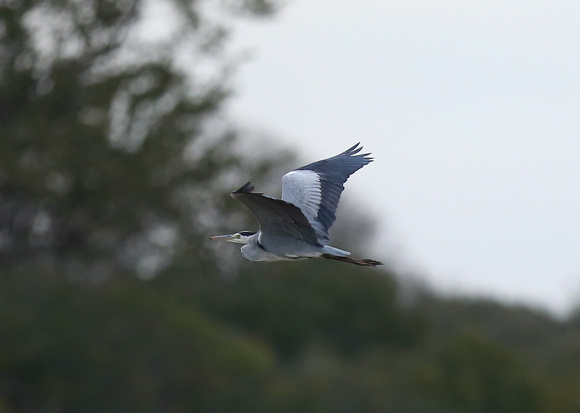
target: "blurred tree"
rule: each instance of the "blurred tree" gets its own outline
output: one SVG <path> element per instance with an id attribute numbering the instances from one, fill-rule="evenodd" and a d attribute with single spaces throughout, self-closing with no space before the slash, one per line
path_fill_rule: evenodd
<path id="1" fill-rule="evenodd" d="M 167 261 L 169 255 L 185 244 L 193 246 L 189 253 L 202 249 L 199 236 L 210 222 L 207 210 L 217 214 L 224 208 L 213 195 L 238 171 L 250 172 L 234 149 L 236 132 L 221 125 L 218 109 L 227 95 L 231 59 L 223 52 L 227 24 L 215 17 L 225 14 L 267 15 L 273 11 L 275 3 L 262 0 L 248 0 L 237 2 L 165 0 L 80 1 L 41 0 L 37 1 L 1 1 L 0 6 L 0 266 L 37 260 L 44 266 L 59 265 L 70 273 L 101 276 L 117 268 L 136 269 L 146 276 L 152 274 Z M 276 159 L 252 163 L 253 170 L 266 170 Z M 166 16 L 164 27 L 150 17 L 161 13 Z M 194 258 L 201 259 L 208 256 L 202 252 Z"/>
<path id="2" fill-rule="evenodd" d="M 292 361 L 313 345 L 329 345 L 346 357 L 352 357 L 377 346 L 400 348 L 413 348 L 422 342 L 425 330 L 424 316 L 410 309 L 401 308 L 397 294 L 397 283 L 393 274 L 386 272 L 367 271 L 337 263 L 314 260 L 291 263 L 274 263 L 259 265 L 244 263 L 239 270 L 239 277 L 234 283 L 226 284 L 211 276 L 186 277 L 187 268 L 170 268 L 154 281 L 160 289 L 171 287 L 175 281 L 181 284 L 176 296 L 182 295 L 225 322 L 233 323 L 262 338 L 272 346 L 281 360 Z"/>
<path id="3" fill-rule="evenodd" d="M 185 305 L 174 300 L 172 296 L 159 292 L 150 284 L 131 277 L 116 277 L 108 282 L 89 287 L 78 283 L 64 283 L 49 277 L 40 278 L 16 271 L 0 278 L 0 408 L 3 400 L 15 412 L 162 412 L 209 411 L 239 412 L 236 406 L 252 406 L 272 368 L 273 358 L 267 346 L 239 335 L 214 321 L 191 304 Z"/>
<path id="4" fill-rule="evenodd" d="M 439 397 L 443 396 L 449 404 L 465 411 L 522 412 L 547 412 L 552 410 L 546 407 L 545 400 L 546 389 L 542 387 L 543 384 L 527 371 L 522 359 L 507 348 L 487 338 L 472 333 L 453 337 L 446 344 L 438 358 L 435 377 L 439 378 L 435 382 L 427 385 L 429 387 L 443 386 L 438 390 Z"/>

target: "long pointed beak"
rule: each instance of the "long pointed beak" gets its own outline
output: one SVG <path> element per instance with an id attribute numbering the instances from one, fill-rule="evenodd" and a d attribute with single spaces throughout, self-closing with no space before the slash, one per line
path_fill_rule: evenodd
<path id="1" fill-rule="evenodd" d="M 235 238 L 233 234 L 227 234 L 225 235 L 218 235 L 210 237 L 208 238 L 211 240 L 222 240 L 227 241 Z"/>

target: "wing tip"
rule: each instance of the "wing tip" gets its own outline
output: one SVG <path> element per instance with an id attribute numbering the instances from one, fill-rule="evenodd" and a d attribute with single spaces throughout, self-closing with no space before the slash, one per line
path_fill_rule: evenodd
<path id="1" fill-rule="evenodd" d="M 366 153 L 359 154 L 359 153 L 363 148 L 363 147 L 360 142 L 357 142 L 357 143 L 345 151 L 343 154 L 351 157 L 356 155 L 357 158 L 361 158 L 365 160 L 366 161 L 368 161 L 367 164 L 374 161 L 374 158 L 372 157 L 370 152 Z"/>
<path id="2" fill-rule="evenodd" d="M 232 196 L 236 194 L 247 193 L 253 193 L 254 189 L 254 187 L 251 182 L 252 181 L 248 181 L 247 183 L 237 190 L 232 192 L 231 193 Z"/>
<path id="3" fill-rule="evenodd" d="M 363 145 L 362 147 L 360 142 L 360 141 L 345 151 L 345 153 L 355 154 L 361 151 L 363 147 Z"/>
<path id="4" fill-rule="evenodd" d="M 236 195 L 242 195 L 251 194 L 256 195 L 263 196 L 264 194 L 260 192 L 254 192 L 254 187 L 251 182 L 252 181 L 248 181 L 247 183 L 237 190 L 230 193 L 231 198 L 236 198 Z"/>
<path id="5" fill-rule="evenodd" d="M 231 197 L 235 199 L 237 198 L 237 195 L 254 194 L 259 195 L 263 195 L 254 191 L 254 186 L 251 181 L 247 181 L 245 185 L 231 193 L 230 194 Z"/>

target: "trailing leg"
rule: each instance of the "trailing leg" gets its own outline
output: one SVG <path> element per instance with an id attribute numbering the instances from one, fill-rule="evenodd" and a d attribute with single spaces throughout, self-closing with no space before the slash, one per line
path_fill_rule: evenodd
<path id="1" fill-rule="evenodd" d="M 335 255 L 326 254 L 322 254 L 321 257 L 323 258 L 336 260 L 353 264 L 360 266 L 367 266 L 374 267 L 378 265 L 383 265 L 383 263 L 379 261 L 377 261 L 370 259 L 365 259 L 359 260 L 347 257 L 333 256 Z"/>

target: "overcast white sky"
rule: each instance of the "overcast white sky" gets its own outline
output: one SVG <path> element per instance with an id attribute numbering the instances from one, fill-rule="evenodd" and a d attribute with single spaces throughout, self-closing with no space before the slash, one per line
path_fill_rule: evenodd
<path id="1" fill-rule="evenodd" d="M 544 306 L 561 313 L 580 300 L 580 24 L 580 1 L 397 1 L 291 0 L 273 20 L 240 26 L 233 37 L 238 48 L 248 48 L 255 53 L 237 74 L 238 96 L 230 102 L 229 111 L 238 122 L 280 136 L 280 143 L 296 148 L 307 162 L 337 154 L 360 140 L 377 160 L 353 176 L 346 187 L 351 197 L 359 197 L 380 220 L 381 233 L 374 248 L 378 258 L 396 259 L 401 266 L 419 272 L 439 290 L 486 295 Z"/>

